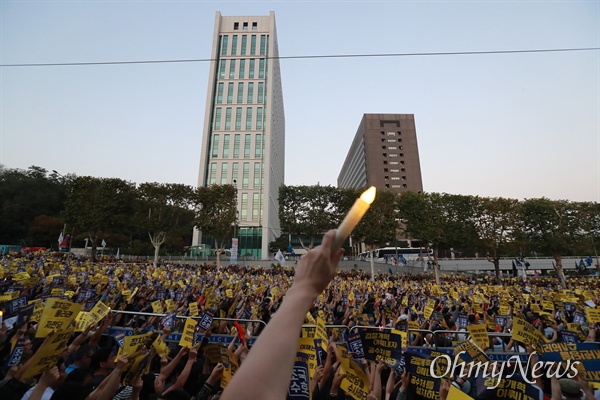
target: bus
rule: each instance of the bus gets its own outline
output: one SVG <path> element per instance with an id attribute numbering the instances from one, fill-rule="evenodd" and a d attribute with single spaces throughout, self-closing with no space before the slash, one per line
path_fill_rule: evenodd
<path id="1" fill-rule="evenodd" d="M 433 249 L 429 250 L 429 252 L 424 248 L 412 248 L 390 247 L 386 247 L 382 248 L 373 249 L 374 258 L 374 262 L 381 263 L 389 262 L 390 264 L 397 255 L 400 260 L 403 256 L 406 261 L 414 261 L 421 258 L 433 257 Z M 370 261 L 371 257 L 371 251 L 360 253 L 357 257 L 358 260 L 366 261 Z"/>

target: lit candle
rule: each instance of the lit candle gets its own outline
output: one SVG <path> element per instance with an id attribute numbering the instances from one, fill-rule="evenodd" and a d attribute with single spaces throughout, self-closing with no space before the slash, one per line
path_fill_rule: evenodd
<path id="1" fill-rule="evenodd" d="M 376 188 L 372 186 L 361 194 L 361 195 L 356 201 L 340 225 L 337 230 L 336 236 L 332 245 L 332 251 L 339 249 L 369 208 L 375 198 L 376 192 Z"/>

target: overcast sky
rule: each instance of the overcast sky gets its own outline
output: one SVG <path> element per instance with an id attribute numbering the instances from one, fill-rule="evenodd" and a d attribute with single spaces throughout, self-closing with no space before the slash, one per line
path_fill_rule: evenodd
<path id="1" fill-rule="evenodd" d="M 578 201 L 600 201 L 600 54 L 599 50 L 505 54 L 295 59 L 280 60 L 286 123 L 286 185 L 334 185 L 363 113 L 409 113 L 415 115 L 424 191 L 524 199 L 540 197 Z M 275 14 L 280 56 L 314 55 L 437 53 L 600 47 L 600 10 L 598 1 L 244 1 L 0 1 L 0 64 L 210 59 L 216 10 L 226 16 Z M 209 70 L 209 62 L 80 66 L 0 67 L 0 163 L 9 168 L 24 168 L 35 165 L 64 174 L 118 177 L 135 182 L 170 182 L 196 185 Z"/>

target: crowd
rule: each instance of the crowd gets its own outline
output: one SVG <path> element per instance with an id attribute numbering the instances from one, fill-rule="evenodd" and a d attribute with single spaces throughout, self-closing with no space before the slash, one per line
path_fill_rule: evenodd
<path id="1" fill-rule="evenodd" d="M 555 278 L 504 279 L 501 283 L 455 275 L 443 276 L 439 285 L 431 275 L 381 274 L 373 278 L 361 271 L 335 271 L 342 251 L 332 252 L 326 235 L 322 245 L 308 253 L 293 267 L 269 268 L 161 263 L 127 263 L 113 259 L 94 263 L 83 258 L 54 253 L 36 252 L 4 255 L 0 264 L 0 307 L 4 315 L 0 331 L 0 399 L 265 399 L 270 398 L 311 399 L 485 399 L 600 398 L 600 353 L 599 280 L 592 278 L 570 278 L 564 291 Z M 485 370 L 471 373 L 451 367 L 458 362 L 489 361 Z M 581 361 L 569 374 L 559 373 L 574 361 Z M 509 374 L 510 366 L 520 374 Z M 503 372 L 493 373 L 500 364 Z"/>

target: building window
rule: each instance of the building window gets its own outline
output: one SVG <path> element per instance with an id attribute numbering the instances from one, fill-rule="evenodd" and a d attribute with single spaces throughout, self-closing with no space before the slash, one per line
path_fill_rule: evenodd
<path id="1" fill-rule="evenodd" d="M 248 205 L 248 193 L 242 193 L 241 210 L 241 220 L 247 221 Z"/>
<path id="2" fill-rule="evenodd" d="M 238 163 L 236 162 L 235 161 L 232 165 L 232 183 L 236 183 L 238 178 Z"/>
<path id="3" fill-rule="evenodd" d="M 246 134 L 245 137 L 244 154 L 244 158 L 250 158 L 250 152 L 251 140 L 251 136 L 250 134 Z"/>
<path id="4" fill-rule="evenodd" d="M 240 134 L 235 134 L 234 137 L 234 141 L 233 158 L 235 159 L 239 158 L 240 142 Z M 234 168 L 236 165 L 238 164 L 234 164 Z"/>
<path id="5" fill-rule="evenodd" d="M 211 163 L 210 170 L 210 174 L 209 183 L 210 185 L 215 184 L 216 184 L 216 174 L 217 164 L 215 163 Z"/>
<path id="6" fill-rule="evenodd" d="M 241 55 L 246 55 L 247 41 L 247 35 L 243 35 L 241 39 Z"/>
<path id="7" fill-rule="evenodd" d="M 393 173 L 398 173 L 401 172 L 397 169 L 390 169 L 390 172 Z"/>
<path id="8" fill-rule="evenodd" d="M 257 22 L 253 22 L 252 25 L 252 30 L 257 30 Z"/>
<path id="9" fill-rule="evenodd" d="M 390 143 L 395 143 L 396 141 L 396 139 L 387 139 L 387 142 Z"/>
<path id="10" fill-rule="evenodd" d="M 397 147 L 395 146 L 390 146 L 389 145 L 388 150 L 397 150 Z"/>
<path id="11" fill-rule="evenodd" d="M 402 160 L 401 162 L 400 160 L 400 164 L 403 165 L 405 164 L 405 161 Z"/>
<path id="12" fill-rule="evenodd" d="M 235 83 L 231 82 L 229 83 L 228 84 L 227 103 L 228 104 L 232 104 L 233 102 L 233 94 L 234 84 Z"/>
<path id="13" fill-rule="evenodd" d="M 219 78 L 224 80 L 225 76 L 226 60 L 221 60 L 219 70 Z"/>
<path id="14" fill-rule="evenodd" d="M 235 130 L 241 130 L 242 118 L 242 109 L 241 107 L 237 107 L 236 110 L 236 117 L 235 126 Z"/>
<path id="15" fill-rule="evenodd" d="M 401 172 L 404 173 L 406 172 L 405 168 L 401 168 Z"/>
<path id="16" fill-rule="evenodd" d="M 255 59 L 250 59 L 249 74 L 249 79 L 254 79 L 255 69 Z"/>
<path id="17" fill-rule="evenodd" d="M 389 157 L 393 158 L 398 157 L 398 154 L 389 154 Z"/>
<path id="18" fill-rule="evenodd" d="M 387 157 L 387 153 L 382 153 L 383 158 L 384 157 Z"/>
<path id="19" fill-rule="evenodd" d="M 254 188 L 256 189 L 260 188 L 260 163 L 256 162 L 255 164 L 254 162 Z"/>
<path id="20" fill-rule="evenodd" d="M 231 51 L 231 55 L 236 55 L 237 47 L 238 37 L 237 35 L 233 35 L 232 38 L 232 44 Z"/>
<path id="21" fill-rule="evenodd" d="M 251 130 L 252 128 L 252 108 L 250 107 L 247 108 L 246 119 L 246 130 Z"/>
<path id="22" fill-rule="evenodd" d="M 264 79 L 265 61 L 265 59 L 260 59 L 259 62 L 259 79 Z"/>
<path id="23" fill-rule="evenodd" d="M 238 77 L 239 79 L 243 79 L 245 74 L 245 59 L 241 59 L 240 62 L 239 72 Z"/>
<path id="24" fill-rule="evenodd" d="M 226 117 L 225 126 L 225 130 L 231 130 L 231 124 L 232 108 L 226 108 Z"/>
<path id="25" fill-rule="evenodd" d="M 382 149 L 385 150 L 386 148 L 386 146 L 382 146 Z"/>
<path id="26" fill-rule="evenodd" d="M 238 84 L 237 99 L 237 104 L 239 104 L 243 103 L 243 88 L 244 84 L 243 82 L 239 82 Z"/>
<path id="27" fill-rule="evenodd" d="M 218 157 L 219 141 L 219 135 L 217 134 L 215 135 L 213 135 L 212 149 L 212 153 L 211 157 L 216 158 Z"/>
<path id="28" fill-rule="evenodd" d="M 263 104 L 263 100 L 264 84 L 263 82 L 259 82 L 258 84 L 257 103 L 259 104 Z"/>
<path id="29" fill-rule="evenodd" d="M 220 108 L 216 108 L 215 113 L 215 117 L 213 129 L 216 130 L 220 130 L 221 118 L 221 113 L 222 109 Z"/>
<path id="30" fill-rule="evenodd" d="M 256 129 L 258 130 L 262 130 L 263 128 L 263 120 L 262 122 L 263 115 L 263 111 L 262 107 L 258 107 L 260 108 L 257 108 L 257 112 Z"/>
<path id="31" fill-rule="evenodd" d="M 223 37 L 222 35 L 221 53 L 222 57 L 223 56 L 227 55 L 228 39 L 228 35 L 224 35 Z"/>
<path id="32" fill-rule="evenodd" d="M 397 165 L 398 163 L 398 161 L 390 161 L 390 163 L 388 164 L 393 165 Z"/>
<path id="33" fill-rule="evenodd" d="M 386 132 L 387 136 L 394 136 L 397 134 L 394 132 L 387 132 L 387 134 Z"/>
<path id="34" fill-rule="evenodd" d="M 228 167 L 227 163 L 223 163 L 222 165 L 221 172 L 221 185 L 224 185 L 228 183 L 227 180 Z"/>
<path id="35" fill-rule="evenodd" d="M 223 95 L 224 83 L 220 82 L 219 84 L 218 82 L 217 97 L 217 102 L 218 104 L 222 104 L 223 99 Z"/>
<path id="36" fill-rule="evenodd" d="M 256 136 L 255 151 L 255 158 L 259 158 L 261 157 L 262 143 L 262 136 L 261 134 L 257 134 Z"/>
<path id="37" fill-rule="evenodd" d="M 234 30 L 239 30 L 239 22 L 234 22 Z"/>
<path id="38" fill-rule="evenodd" d="M 390 187 L 395 188 L 401 188 L 401 185 L 393 185 Z"/>
<path id="39" fill-rule="evenodd" d="M 248 85 L 247 104 L 252 104 L 253 102 L 253 94 L 254 82 L 249 82 Z"/>
<path id="40" fill-rule="evenodd" d="M 400 157 L 404 157 L 404 154 L 402 153 L 399 154 Z"/>
<path id="41" fill-rule="evenodd" d="M 256 55 L 256 35 L 251 35 L 251 44 L 250 55 Z"/>
<path id="42" fill-rule="evenodd" d="M 401 179 L 398 177 L 393 177 L 395 176 L 391 177 L 391 180 L 396 180 L 396 181 Z"/>
<path id="43" fill-rule="evenodd" d="M 236 61 L 235 59 L 231 59 L 230 62 L 229 77 L 230 79 L 234 79 L 235 77 L 235 73 Z"/>
<path id="44" fill-rule="evenodd" d="M 228 158 L 229 156 L 229 148 L 230 136 L 229 134 L 225 134 L 224 136 L 223 153 L 223 158 Z"/>
<path id="45" fill-rule="evenodd" d="M 402 186 L 403 188 L 407 188 L 407 184 L 403 184 Z"/>
<path id="46" fill-rule="evenodd" d="M 259 193 L 254 193 L 253 196 L 252 215 L 252 220 L 255 221 L 259 221 L 259 214 L 260 206 Z"/>
<path id="47" fill-rule="evenodd" d="M 249 163 L 247 162 L 246 161 L 243 165 L 243 173 L 242 184 L 242 188 L 247 189 L 249 185 Z"/>
<path id="48" fill-rule="evenodd" d="M 243 22 L 243 30 L 248 30 L 248 22 Z"/>
<path id="49" fill-rule="evenodd" d="M 261 35 L 260 48 L 260 55 L 265 55 L 266 53 L 266 35 Z"/>

